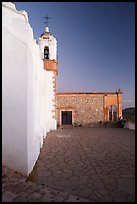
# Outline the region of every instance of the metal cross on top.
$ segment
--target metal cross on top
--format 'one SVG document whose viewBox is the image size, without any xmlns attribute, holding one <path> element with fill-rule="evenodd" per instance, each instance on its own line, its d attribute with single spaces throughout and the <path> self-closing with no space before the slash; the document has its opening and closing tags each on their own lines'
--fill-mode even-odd
<svg viewBox="0 0 137 204">
<path fill-rule="evenodd" d="M 43 18 L 46 18 L 46 22 L 43 22 L 47 25 L 45 26 L 48 27 L 48 22 L 49 24 L 48 20 L 51 18 L 47 16 L 49 15 L 47 15 Z"/>
</svg>

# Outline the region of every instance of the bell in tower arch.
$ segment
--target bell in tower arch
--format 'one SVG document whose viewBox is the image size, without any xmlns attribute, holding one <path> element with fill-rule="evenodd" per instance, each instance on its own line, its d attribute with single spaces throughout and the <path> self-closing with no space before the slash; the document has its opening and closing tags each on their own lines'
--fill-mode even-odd
<svg viewBox="0 0 137 204">
<path fill-rule="evenodd" d="M 44 59 L 49 59 L 49 47 L 47 46 L 45 46 L 44 51 Z"/>
</svg>

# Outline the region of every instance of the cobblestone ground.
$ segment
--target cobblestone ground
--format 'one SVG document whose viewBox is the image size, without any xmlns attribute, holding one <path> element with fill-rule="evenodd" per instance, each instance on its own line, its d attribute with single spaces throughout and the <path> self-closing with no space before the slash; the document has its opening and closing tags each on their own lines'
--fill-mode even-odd
<svg viewBox="0 0 137 204">
<path fill-rule="evenodd" d="M 37 202 L 102 202 L 135 202 L 135 131 L 126 129 L 114 128 L 86 128 L 79 127 L 75 128 L 70 128 L 60 129 L 50 132 L 44 140 L 43 147 L 36 165 L 38 172 L 37 178 L 34 183 L 26 182 L 23 177 L 19 178 L 15 177 L 8 181 L 7 176 L 3 177 L 3 202 L 7 200 L 13 202 L 23 201 L 30 202 L 34 201 Z"/>
</svg>

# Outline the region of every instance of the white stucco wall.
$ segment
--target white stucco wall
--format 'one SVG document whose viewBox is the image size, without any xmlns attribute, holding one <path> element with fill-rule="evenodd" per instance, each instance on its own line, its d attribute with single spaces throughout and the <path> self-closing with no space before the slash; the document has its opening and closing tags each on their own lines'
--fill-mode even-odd
<svg viewBox="0 0 137 204">
<path fill-rule="evenodd" d="M 17 11 L 13 3 L 7 2 L 3 2 L 2 5 L 2 161 L 3 165 L 6 165 L 27 175 L 31 172 L 36 161 L 43 143 L 43 136 L 46 136 L 46 132 L 56 128 L 54 125 L 55 121 L 52 117 L 52 113 L 50 111 L 53 103 L 51 103 L 53 95 L 52 82 L 52 74 L 46 73 L 47 71 L 43 69 L 43 62 L 40 58 L 39 52 L 39 48 L 33 37 L 33 31 L 28 21 L 28 17 L 26 11 Z"/>
<path fill-rule="evenodd" d="M 54 105 L 53 99 L 55 99 L 54 93 L 53 90 L 54 83 L 53 82 L 53 72 L 51 71 L 46 71 L 44 76 L 45 78 L 44 92 L 45 94 L 45 113 L 50 117 L 46 117 L 46 127 L 48 128 L 48 132 L 50 130 L 55 130 L 57 126 L 56 123 L 56 121 L 53 117 L 52 119 L 53 114 L 52 109 L 53 111 L 53 103 Z"/>
<path fill-rule="evenodd" d="M 53 81 L 54 75 L 53 71 L 46 71 L 46 69 L 43 75 L 44 79 L 43 92 L 44 101 L 43 108 L 43 118 L 44 118 L 44 114 L 46 114 L 49 116 L 44 119 L 44 123 L 45 125 L 46 123 L 47 130 L 55 130 L 57 126 L 56 121 L 53 117 L 52 119 L 53 111 L 52 113 L 53 108 L 53 104 L 54 104 L 53 100 L 55 100 L 55 92 L 53 92 L 54 83 Z M 39 46 L 39 50 L 41 59 L 44 59 L 44 50 L 45 46 L 48 46 L 49 48 L 49 60 L 57 60 L 57 41 L 55 37 L 49 32 L 49 28 L 47 27 L 46 26 L 45 32 L 48 31 L 48 33 L 44 33 L 39 39 L 37 42 Z M 47 36 L 46 37 L 46 38 L 43 37 Z M 48 35 L 48 39 L 47 37 Z"/>
</svg>

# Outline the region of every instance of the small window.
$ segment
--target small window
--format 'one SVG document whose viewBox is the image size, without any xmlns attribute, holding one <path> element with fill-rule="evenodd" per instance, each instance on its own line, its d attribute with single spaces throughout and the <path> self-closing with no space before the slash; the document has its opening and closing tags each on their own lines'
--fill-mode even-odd
<svg viewBox="0 0 137 204">
<path fill-rule="evenodd" d="M 44 51 L 44 59 L 49 59 L 49 47 L 47 46 L 45 46 Z"/>
</svg>

